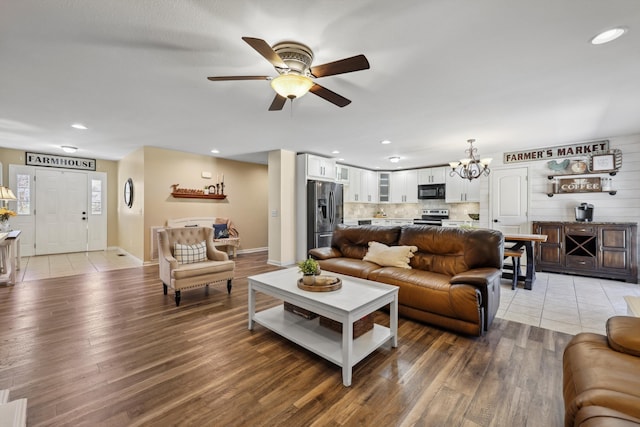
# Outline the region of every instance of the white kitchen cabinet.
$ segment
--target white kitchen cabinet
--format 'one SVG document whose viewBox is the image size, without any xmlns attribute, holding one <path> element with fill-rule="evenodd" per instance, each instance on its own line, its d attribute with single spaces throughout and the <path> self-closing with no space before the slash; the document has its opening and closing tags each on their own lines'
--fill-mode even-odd
<svg viewBox="0 0 640 427">
<path fill-rule="evenodd" d="M 344 187 L 344 202 L 352 202 L 356 203 L 363 202 L 362 190 L 361 179 L 361 169 L 349 167 L 349 182 Z"/>
<path fill-rule="evenodd" d="M 446 178 L 449 168 L 443 166 L 441 167 L 436 167 L 419 169 L 418 172 L 417 185 L 435 184 L 442 184 L 446 182 Z"/>
<path fill-rule="evenodd" d="M 478 178 L 470 181 L 462 178 L 457 175 L 452 176 L 446 175 L 446 190 L 445 199 L 446 203 L 455 203 L 478 202 L 480 201 L 480 182 Z"/>
<path fill-rule="evenodd" d="M 374 171 L 364 170 L 364 169 L 360 171 L 361 177 L 361 186 L 363 198 L 362 202 L 367 203 L 378 203 L 379 197 L 378 199 L 379 190 L 378 173 Z"/>
<path fill-rule="evenodd" d="M 392 172 L 391 177 L 391 203 L 417 203 L 418 201 L 417 195 L 418 177 L 418 170 L 407 170 L 405 171 Z"/>
<path fill-rule="evenodd" d="M 306 173 L 308 179 L 317 179 L 331 181 L 335 181 L 335 162 L 333 159 L 307 154 L 306 155 Z"/>
</svg>

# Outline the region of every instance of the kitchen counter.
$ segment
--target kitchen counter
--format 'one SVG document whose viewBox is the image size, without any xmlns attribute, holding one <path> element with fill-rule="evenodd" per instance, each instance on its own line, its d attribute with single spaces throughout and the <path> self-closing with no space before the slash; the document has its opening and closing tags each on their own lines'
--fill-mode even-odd
<svg viewBox="0 0 640 427">
<path fill-rule="evenodd" d="M 442 222 L 442 226 L 445 227 L 457 227 L 464 226 L 475 227 L 479 227 L 479 221 L 468 219 L 470 220 L 443 220 Z"/>
<path fill-rule="evenodd" d="M 345 225 L 359 225 L 358 222 L 367 221 L 371 221 L 371 224 L 376 225 L 398 225 L 413 224 L 413 218 L 402 218 L 384 217 L 380 218 L 372 217 L 365 217 L 361 218 L 352 218 L 344 219 L 343 221 Z"/>
</svg>

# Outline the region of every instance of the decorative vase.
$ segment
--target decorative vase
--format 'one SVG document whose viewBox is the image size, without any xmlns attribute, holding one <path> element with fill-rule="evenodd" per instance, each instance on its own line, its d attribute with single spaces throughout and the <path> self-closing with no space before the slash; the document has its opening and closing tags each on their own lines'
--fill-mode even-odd
<svg viewBox="0 0 640 427">
<path fill-rule="evenodd" d="M 7 232 L 11 230 L 10 224 L 8 219 L 2 219 L 4 220 L 0 220 L 0 232 Z"/>
<path fill-rule="evenodd" d="M 314 285 L 315 281 L 315 275 L 311 274 L 311 275 L 304 274 L 302 279 L 304 284 L 308 286 L 310 286 Z"/>
</svg>

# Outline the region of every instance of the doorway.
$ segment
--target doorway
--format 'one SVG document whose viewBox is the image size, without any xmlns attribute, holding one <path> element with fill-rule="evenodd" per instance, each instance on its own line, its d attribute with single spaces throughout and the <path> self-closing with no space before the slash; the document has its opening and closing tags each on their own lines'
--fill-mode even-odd
<svg viewBox="0 0 640 427">
<path fill-rule="evenodd" d="M 492 169 L 490 177 L 490 183 L 491 187 L 489 204 L 490 208 L 490 216 L 491 220 L 490 227 L 500 231 L 504 234 L 509 234 L 530 233 L 529 226 L 528 208 L 529 202 L 529 193 L 528 178 L 529 172 L 527 167 L 516 167 L 514 168 Z"/>
<path fill-rule="evenodd" d="M 88 231 L 87 226 L 87 174 L 83 172 L 48 170 L 36 170 L 36 255 L 86 251 Z"/>
<path fill-rule="evenodd" d="M 21 229 L 21 256 L 43 255 L 105 250 L 107 242 L 107 177 L 105 172 L 82 171 L 15 165 L 9 165 L 9 179 L 10 185 L 17 197 L 17 216 L 13 217 L 11 223 L 14 229 Z"/>
</svg>

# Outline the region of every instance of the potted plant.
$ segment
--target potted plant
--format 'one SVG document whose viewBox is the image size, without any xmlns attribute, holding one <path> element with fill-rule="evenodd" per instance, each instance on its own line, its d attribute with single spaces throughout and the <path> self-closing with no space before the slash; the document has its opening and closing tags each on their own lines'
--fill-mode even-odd
<svg viewBox="0 0 640 427">
<path fill-rule="evenodd" d="M 306 285 L 313 285 L 315 281 L 315 276 L 319 274 L 320 270 L 319 265 L 317 261 L 309 257 L 307 260 L 301 261 L 297 264 L 300 270 L 303 274 L 303 283 Z"/>
</svg>

